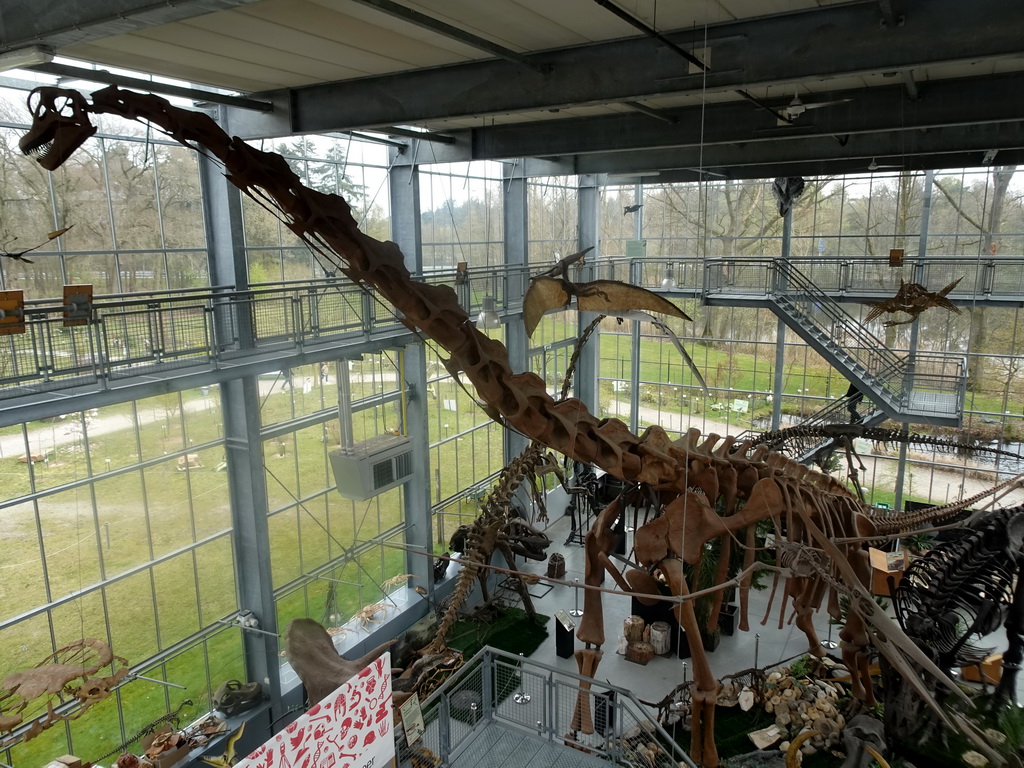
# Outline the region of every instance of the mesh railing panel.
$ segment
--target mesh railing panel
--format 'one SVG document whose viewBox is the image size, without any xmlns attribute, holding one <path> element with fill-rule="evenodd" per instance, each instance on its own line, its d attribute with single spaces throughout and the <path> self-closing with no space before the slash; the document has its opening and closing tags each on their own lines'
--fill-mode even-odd
<svg viewBox="0 0 1024 768">
<path fill-rule="evenodd" d="M 3 353 L 0 357 L 0 397 L 9 397 L 36 391 L 40 384 L 51 390 L 97 382 L 101 363 L 96 344 L 96 338 L 90 326 L 65 326 L 62 316 L 56 313 L 33 313 L 26 325 L 26 333 L 0 337 Z"/>
<path fill-rule="evenodd" d="M 97 332 L 104 345 L 108 377 L 119 378 L 203 363 L 211 359 L 211 337 L 206 308 L 202 305 L 142 307 L 102 315 L 98 319 Z"/>
<path fill-rule="evenodd" d="M 364 293 L 353 287 L 346 288 L 313 288 L 306 292 L 300 293 L 298 314 L 301 324 L 302 336 L 317 339 L 340 338 L 361 333 L 368 318 Z"/>
<path fill-rule="evenodd" d="M 484 649 L 423 703 L 426 730 L 420 742 L 411 748 L 399 739 L 399 765 L 415 765 L 416 748 L 455 759 L 462 752 L 471 749 L 475 740 L 490 723 L 496 723 L 543 742 L 566 747 L 564 765 L 579 765 L 579 754 L 570 748 L 620 764 L 648 768 L 665 768 L 693 764 L 650 715 L 628 692 L 611 688 L 586 691 L 582 700 L 587 714 L 577 715 L 582 679 L 528 659 L 516 658 L 493 649 Z M 658 745 L 658 749 L 649 750 L 651 743 Z"/>
<path fill-rule="evenodd" d="M 548 718 L 548 676 L 542 672 L 531 670 L 517 663 L 495 658 L 493 664 L 495 671 L 494 677 L 497 684 L 494 690 L 494 715 L 496 719 L 515 724 L 528 730 L 545 731 Z"/>
<path fill-rule="evenodd" d="M 212 364 L 219 359 L 234 359 L 263 349 L 299 348 L 306 344 L 390 334 L 405 327 L 390 313 L 374 309 L 372 297 L 351 284 L 326 283 L 290 285 L 276 289 L 238 292 L 220 290 L 151 296 L 146 298 L 105 296 L 94 301 L 91 323 L 65 327 L 62 306 L 31 306 L 26 309 L 25 332 L 0 337 L 0 399 L 143 375 Z"/>
<path fill-rule="evenodd" d="M 293 342 L 297 335 L 294 305 L 298 301 L 292 296 L 261 295 L 253 296 L 249 303 L 252 320 L 253 342 L 256 347 L 265 347 L 271 345 Z"/>
<path fill-rule="evenodd" d="M 488 715 L 489 691 L 484 689 L 490 685 L 486 675 L 491 671 L 482 660 L 472 660 L 465 671 L 447 688 L 444 705 L 444 709 L 448 725 L 448 752 L 455 753 L 467 741 L 476 728 L 483 726 Z"/>
</svg>

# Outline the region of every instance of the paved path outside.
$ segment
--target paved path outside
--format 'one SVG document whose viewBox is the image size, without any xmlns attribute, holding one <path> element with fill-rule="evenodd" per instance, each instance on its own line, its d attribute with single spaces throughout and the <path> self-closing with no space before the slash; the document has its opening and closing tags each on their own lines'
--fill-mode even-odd
<svg viewBox="0 0 1024 768">
<path fill-rule="evenodd" d="M 655 408 L 640 406 L 638 415 L 641 429 L 650 424 L 659 423 L 669 431 L 682 432 L 692 427 L 699 427 L 705 434 L 713 432 L 720 435 L 737 434 L 745 430 L 749 421 L 744 414 L 738 414 L 737 424 L 708 418 L 706 414 L 692 417 L 688 414 L 660 412 Z M 919 472 L 929 476 L 927 480 L 921 480 L 921 493 L 930 481 L 935 502 L 942 503 L 982 492 L 992 486 L 991 482 L 964 475 L 963 468 L 952 468 L 948 471 L 939 469 Z M 78 442 L 81 428 L 72 415 L 66 420 L 50 423 L 37 422 L 30 425 L 27 432 L 29 445 L 34 456 L 50 454 L 57 448 Z M 88 434 L 93 437 L 133 428 L 133 421 L 128 414 L 106 413 L 94 410 L 86 415 Z M 862 456 L 868 470 L 861 474 L 862 479 L 877 484 L 894 483 L 893 462 L 871 456 Z M 0 458 L 25 455 L 27 451 L 23 434 L 0 436 Z M 188 414 L 217 409 L 218 397 L 215 390 L 209 396 L 185 401 L 184 406 Z M 259 383 L 261 397 L 289 391 L 282 377 L 264 376 Z M 157 406 L 139 409 L 138 418 L 140 425 L 151 424 L 165 417 Z M 314 387 L 315 381 L 312 375 L 293 375 L 290 386 L 297 388 Z M 610 413 L 624 416 L 629 410 L 629 403 L 615 400 L 611 402 Z M 1013 491 L 1001 504 L 1024 502 L 1024 491 Z M 362 380 L 363 374 L 352 373 L 353 381 Z"/>
<path fill-rule="evenodd" d="M 33 455 L 44 455 L 53 453 L 56 448 L 80 442 L 81 424 L 76 412 L 65 419 L 53 422 L 33 422 L 28 427 L 28 442 Z M 133 420 L 130 414 L 120 413 L 104 413 L 96 408 L 86 412 L 86 429 L 91 438 L 133 428 Z M 19 433 L 0 437 L 0 459 L 26 455 L 25 437 Z M 217 410 L 219 402 L 216 387 L 212 387 L 208 396 L 185 401 L 184 406 L 186 413 L 196 413 L 206 410 Z M 138 411 L 138 421 L 140 425 L 147 425 L 165 418 L 159 405 L 140 407 Z M 282 378 L 260 378 L 260 396 L 287 391 Z M 305 379 L 312 383 L 311 377 L 293 376 L 293 385 L 301 389 Z"/>
</svg>

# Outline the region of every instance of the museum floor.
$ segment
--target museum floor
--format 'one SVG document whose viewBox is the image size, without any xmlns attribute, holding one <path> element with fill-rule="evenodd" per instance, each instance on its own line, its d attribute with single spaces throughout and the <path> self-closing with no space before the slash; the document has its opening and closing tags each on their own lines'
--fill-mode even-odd
<svg viewBox="0 0 1024 768">
<path fill-rule="evenodd" d="M 631 691 L 642 702 L 658 702 L 685 679 L 692 679 L 688 661 L 669 656 L 656 656 L 646 665 L 635 663 L 614 652 L 624 621 L 631 613 L 630 597 L 605 594 L 604 606 L 607 641 L 596 679 Z M 751 631 L 722 636 L 720 646 L 708 656 L 713 672 L 719 677 L 754 666 L 772 666 L 805 653 L 807 649 L 806 637 L 790 623 L 778 630 L 778 598 L 772 612 L 772 619 L 766 626 L 761 624 L 770 590 L 751 591 L 750 602 Z M 540 738 L 497 724 L 482 729 L 452 764 L 454 768 L 510 768 L 527 765 L 537 768 L 582 768 L 595 764 L 595 759 L 576 750 L 558 747 Z M 548 552 L 560 552 L 566 559 L 566 580 L 583 579 L 583 547 L 575 543 L 565 543 L 570 533 L 570 520 L 562 516 L 546 530 L 553 542 Z M 538 612 L 553 616 L 556 611 L 572 611 L 577 605 L 571 586 L 550 587 L 542 583 L 530 588 Z M 535 661 L 572 673 L 577 672 L 574 658 L 561 658 L 556 652 L 554 624 L 552 620 L 549 638 L 529 657 Z M 838 628 L 829 628 L 826 616 L 822 610 L 814 623 L 823 641 L 835 640 Z M 1004 649 L 1006 643 L 1005 634 L 1001 630 L 978 643 Z M 547 563 L 527 563 L 525 570 L 543 574 Z M 1018 701 L 1021 697 L 1021 687 L 1018 683 Z"/>
<path fill-rule="evenodd" d="M 806 637 L 792 624 L 778 630 L 778 597 L 768 626 L 760 626 L 770 590 L 752 591 L 750 599 L 751 631 L 722 636 L 719 648 L 708 655 L 713 671 L 718 677 L 750 667 L 756 663 L 761 666 L 772 665 L 807 651 Z M 614 652 L 617 637 L 622 633 L 623 622 L 631 613 L 630 597 L 605 594 L 603 600 L 607 641 L 597 678 L 633 691 L 638 698 L 647 702 L 658 701 L 683 681 L 685 660 L 656 656 L 646 665 L 637 664 Z M 553 542 L 548 552 L 561 552 L 566 559 L 566 580 L 583 579 L 584 553 L 580 544 L 564 544 L 570 532 L 569 517 L 560 517 L 546 531 Z M 575 607 L 574 589 L 564 586 L 548 587 L 542 584 L 531 588 L 531 595 L 544 595 L 534 600 L 539 613 L 552 615 L 559 609 L 570 611 Z M 560 658 L 556 655 L 554 630 L 551 626 L 551 636 L 530 658 L 558 668 L 576 672 L 576 660 Z M 829 637 L 827 618 L 822 611 L 815 623 L 823 640 Z M 543 574 L 547 564 L 528 562 L 523 569 Z M 609 578 L 606 586 L 613 585 Z M 833 640 L 837 630 L 833 627 Z"/>
</svg>

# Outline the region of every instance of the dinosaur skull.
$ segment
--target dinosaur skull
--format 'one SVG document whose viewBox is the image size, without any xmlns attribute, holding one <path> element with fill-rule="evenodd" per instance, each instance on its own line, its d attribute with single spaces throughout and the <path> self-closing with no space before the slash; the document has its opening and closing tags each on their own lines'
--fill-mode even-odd
<svg viewBox="0 0 1024 768">
<path fill-rule="evenodd" d="M 864 748 L 865 743 L 881 755 L 886 749 L 886 744 L 883 737 L 884 727 L 880 721 L 867 715 L 859 715 L 850 720 L 843 732 L 843 738 L 847 757 L 841 768 L 867 768 L 874 759 Z"/>
<path fill-rule="evenodd" d="M 85 141 L 96 133 L 97 128 L 91 124 L 87 112 L 87 102 L 81 94 L 75 91 L 51 87 L 41 87 L 32 91 L 28 98 L 28 106 L 34 118 L 31 128 L 21 139 L 19 145 L 23 154 L 33 154 L 44 169 L 53 171 L 68 159 Z"/>
<path fill-rule="evenodd" d="M 543 560 L 546 556 L 546 550 L 551 543 L 549 537 L 520 518 L 511 518 L 503 528 L 503 533 L 507 538 L 509 546 L 515 554 L 534 560 Z"/>
</svg>

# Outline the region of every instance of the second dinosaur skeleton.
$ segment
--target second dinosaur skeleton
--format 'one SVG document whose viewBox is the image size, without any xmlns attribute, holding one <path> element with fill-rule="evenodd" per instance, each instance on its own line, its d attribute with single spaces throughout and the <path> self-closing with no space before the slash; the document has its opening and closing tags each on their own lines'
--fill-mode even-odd
<svg viewBox="0 0 1024 768">
<path fill-rule="evenodd" d="M 828 457 L 839 447 L 845 451 L 848 468 L 848 475 L 860 499 L 865 500 L 859 480 L 859 472 L 866 469 L 854 445 L 854 441 L 859 439 L 886 446 L 897 445 L 924 446 L 940 452 L 970 455 L 981 454 L 995 458 L 1004 457 L 1015 462 L 1021 462 L 1024 457 L 1015 452 L 959 440 L 880 427 L 873 427 L 858 423 L 821 423 L 815 424 L 802 424 L 782 429 L 765 431 L 751 441 L 752 446 L 766 445 L 773 450 L 792 456 L 802 456 L 802 463 L 813 463 L 823 466 Z"/>
<path fill-rule="evenodd" d="M 55 169 L 95 132 L 88 115 L 104 113 L 145 120 L 182 144 L 201 150 L 224 164 L 228 178 L 251 198 L 275 211 L 299 238 L 353 280 L 371 287 L 398 311 L 402 323 L 427 335 L 448 353 L 492 413 L 528 437 L 575 460 L 597 466 L 628 484 L 642 484 L 659 497 L 664 514 L 637 531 L 637 554 L 648 569 L 659 569 L 678 595 L 688 594 L 682 566 L 698 562 L 706 542 L 719 537 L 724 553 L 734 543 L 744 547 L 747 564 L 754 559 L 754 524 L 771 520 L 781 541 L 814 550 L 819 559 L 787 580 L 784 601 L 793 598 L 797 626 L 806 633 L 813 653 L 822 653 L 809 618 L 828 590 L 832 615 L 838 612 L 835 588 L 813 574 L 823 572 L 855 595 L 842 635 L 844 659 L 853 674 L 855 693 L 868 702 L 873 698 L 868 674 L 867 647 L 876 646 L 938 712 L 942 711 L 913 666 L 923 668 L 956 692 L 954 684 L 877 609 L 863 585 L 868 577 L 867 551 L 859 543 L 834 544 L 832 538 L 871 537 L 886 523 L 836 481 L 763 447 L 753 448 L 713 436 L 702 442 L 694 429 L 675 441 L 657 425 L 635 436 L 621 420 L 597 418 L 576 398 L 552 399 L 542 378 L 532 373 L 513 373 L 505 346 L 476 329 L 450 286 L 426 284 L 413 279 L 397 244 L 377 241 L 360 231 L 345 199 L 306 188 L 281 156 L 260 151 L 227 134 L 207 115 L 177 108 L 160 97 L 129 92 L 113 86 L 93 93 L 91 104 L 77 92 L 51 88 L 37 89 L 30 98 L 35 122 L 20 144 L 23 151 L 37 153 L 44 168 Z M 719 765 L 712 731 L 717 683 L 702 651 L 695 647 L 693 758 L 710 768 Z M 598 585 L 603 570 L 609 570 L 620 586 L 633 585 L 610 564 L 616 537 L 614 520 L 623 511 L 618 500 L 603 511 L 586 539 L 586 585 Z M 578 636 L 588 647 L 576 655 L 582 671 L 595 675 L 604 634 L 600 591 L 587 589 Z M 687 600 L 674 610 L 686 630 L 700 631 L 693 604 Z M 582 691 L 577 726 L 585 729 L 590 698 Z M 651 577 L 648 571 L 634 571 L 637 584 Z"/>
<path fill-rule="evenodd" d="M 482 512 L 471 524 L 461 527 L 459 531 L 464 539 L 460 571 L 455 589 L 442 617 L 434 640 L 423 649 L 422 655 L 439 653 L 444 649 L 447 636 L 471 592 L 475 581 L 479 579 L 485 600 L 489 600 L 488 589 L 489 571 L 486 567 L 496 551 L 502 554 L 510 568 L 515 568 L 515 554 L 534 560 L 543 560 L 551 539 L 519 517 L 512 503 L 512 497 L 523 481 L 534 476 L 548 460 L 546 448 L 535 441 L 519 456 L 502 469 L 496 484 L 484 501 Z M 532 618 L 535 613 L 526 584 L 519 578 L 518 590 L 528 615 Z"/>
<path fill-rule="evenodd" d="M 114 654 L 108 644 L 95 638 L 85 638 L 58 649 L 33 668 L 6 675 L 0 682 L 0 749 L 37 737 L 44 730 L 61 722 L 79 718 L 91 707 L 111 695 L 115 686 L 130 675 L 125 659 Z M 45 707 L 45 714 L 29 720 L 27 730 L 16 735 L 10 733 L 23 724 L 23 719 L 33 707 Z M 70 709 L 59 705 L 72 701 L 78 706 Z M 107 667 L 112 671 L 110 675 L 99 674 Z"/>
</svg>

